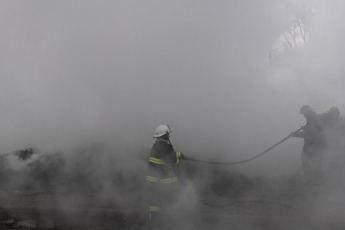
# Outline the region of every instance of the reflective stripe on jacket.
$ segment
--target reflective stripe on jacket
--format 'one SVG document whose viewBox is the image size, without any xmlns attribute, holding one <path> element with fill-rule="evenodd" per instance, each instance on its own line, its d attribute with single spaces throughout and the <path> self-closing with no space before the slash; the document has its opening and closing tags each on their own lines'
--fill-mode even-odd
<svg viewBox="0 0 345 230">
<path fill-rule="evenodd" d="M 156 164 L 166 164 L 166 162 L 164 160 L 152 157 L 150 157 L 149 162 Z"/>
<path fill-rule="evenodd" d="M 149 162 L 156 164 L 161 164 L 159 165 L 166 164 L 166 163 L 163 159 L 153 158 L 155 157 L 150 157 L 149 160 Z M 179 165 L 180 163 L 180 159 L 182 154 L 180 152 L 176 152 L 176 161 L 175 165 Z"/>
</svg>

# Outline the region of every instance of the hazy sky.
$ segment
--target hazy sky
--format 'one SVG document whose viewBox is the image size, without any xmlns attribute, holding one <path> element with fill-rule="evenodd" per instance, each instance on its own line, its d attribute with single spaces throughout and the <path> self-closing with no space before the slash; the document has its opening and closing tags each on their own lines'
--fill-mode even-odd
<svg viewBox="0 0 345 230">
<path fill-rule="evenodd" d="M 0 1 L 0 109 L 0 152 L 6 152 L 21 148 L 28 144 L 39 146 L 84 140 L 102 141 L 124 145 L 151 147 L 153 130 L 160 124 L 169 123 L 174 128 L 172 139 L 175 148 L 190 155 L 211 159 L 238 160 L 255 155 L 286 136 L 303 124 L 304 120 L 297 112 L 303 104 L 309 104 L 319 112 L 326 111 L 331 105 L 338 105 L 341 111 L 345 111 L 344 95 L 343 91 L 345 83 L 343 62 L 345 33 L 343 25 L 345 14 L 341 11 L 345 5 L 342 1 L 315 0 L 311 26 L 312 30 L 312 40 L 302 49 L 293 51 L 286 55 L 278 67 L 270 72 L 268 56 L 271 47 L 279 36 L 288 29 L 292 18 L 301 11 L 301 4 L 291 8 L 286 7 L 287 0 L 225 1 L 182 1 L 178 0 L 116 1 Z M 291 139 L 252 164 L 256 165 L 262 171 L 272 172 L 278 168 L 288 172 L 299 167 L 299 156 L 302 145 L 302 140 Z"/>
</svg>

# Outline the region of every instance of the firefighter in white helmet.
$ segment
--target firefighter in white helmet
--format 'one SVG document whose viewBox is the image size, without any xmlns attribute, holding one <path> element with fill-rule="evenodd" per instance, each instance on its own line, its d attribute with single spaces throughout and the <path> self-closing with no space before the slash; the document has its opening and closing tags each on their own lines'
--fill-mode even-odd
<svg viewBox="0 0 345 230">
<path fill-rule="evenodd" d="M 157 138 L 151 149 L 150 156 L 148 161 L 149 167 L 149 174 L 146 178 L 146 180 L 149 184 L 150 208 L 149 206 L 150 216 L 150 220 L 151 228 L 161 228 L 160 223 L 160 219 L 159 214 L 161 210 L 161 206 L 168 203 L 173 200 L 174 196 L 173 192 L 179 179 L 177 173 L 177 168 L 180 164 L 180 160 L 184 160 L 188 159 L 185 155 L 180 152 L 176 152 L 173 147 L 170 141 L 170 136 L 171 130 L 169 125 L 161 125 L 156 128 L 153 138 Z"/>
</svg>

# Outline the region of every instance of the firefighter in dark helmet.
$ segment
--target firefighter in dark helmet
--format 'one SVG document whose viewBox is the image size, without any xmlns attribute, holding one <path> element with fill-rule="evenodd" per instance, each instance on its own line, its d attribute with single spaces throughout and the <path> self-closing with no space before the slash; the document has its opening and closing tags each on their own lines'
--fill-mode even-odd
<svg viewBox="0 0 345 230">
<path fill-rule="evenodd" d="M 303 171 L 307 184 L 314 185 L 320 183 L 322 180 L 322 160 L 323 154 L 325 147 L 325 139 L 323 131 L 324 125 L 324 114 L 317 114 L 312 107 L 308 105 L 301 106 L 300 113 L 306 118 L 306 124 L 303 126 L 301 131 L 292 133 L 291 136 L 296 137 L 303 138 L 304 142 L 303 149 L 301 155 L 302 167 Z"/>
<path fill-rule="evenodd" d="M 148 161 L 149 169 L 149 174 L 146 178 L 146 180 L 149 184 L 149 201 L 150 223 L 153 228 L 160 228 L 160 211 L 163 211 L 176 196 L 176 186 L 179 180 L 177 169 L 180 163 L 180 160 L 184 160 L 188 158 L 184 154 L 175 151 L 170 141 L 170 136 L 171 130 L 169 125 L 161 125 L 156 128 L 154 136 L 156 140 L 151 149 L 150 156 Z"/>
</svg>

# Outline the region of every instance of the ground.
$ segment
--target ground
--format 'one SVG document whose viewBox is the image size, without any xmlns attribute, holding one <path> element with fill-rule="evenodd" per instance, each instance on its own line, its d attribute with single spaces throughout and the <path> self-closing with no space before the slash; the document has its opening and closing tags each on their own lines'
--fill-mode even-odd
<svg viewBox="0 0 345 230">
<path fill-rule="evenodd" d="M 249 178 L 242 175 L 230 173 L 218 174 L 218 179 L 211 183 L 198 184 L 198 181 L 187 181 L 197 188 L 196 193 L 197 201 L 193 208 L 187 208 L 182 204 L 178 204 L 168 211 L 169 215 L 161 217 L 167 225 L 163 229 L 243 229 L 247 230 L 291 229 L 295 230 L 322 229 L 345 229 L 345 204 L 343 191 L 335 188 L 331 189 L 319 186 L 306 186 L 292 178 L 279 178 L 271 179 Z M 100 201 L 90 193 L 89 198 L 75 206 L 66 208 L 60 205 L 61 200 L 69 196 L 72 201 L 75 197 L 70 194 L 55 194 L 48 192 L 43 192 L 23 190 L 24 191 L 1 191 L 0 196 L 0 229 L 149 229 L 148 214 L 144 208 L 139 206 L 136 210 L 132 204 L 127 207 L 119 207 L 117 202 L 113 200 L 105 201 Z"/>
<path fill-rule="evenodd" d="M 114 167 L 117 159 L 112 159 L 110 154 L 98 147 L 90 150 L 80 152 L 80 157 L 75 157 L 75 163 L 71 165 L 61 153 L 43 154 L 32 157 L 22 157 L 16 153 L 12 155 L 4 155 L 0 162 L 2 166 L 0 172 L 0 229 L 35 229 L 39 230 L 48 229 L 93 229 L 153 230 L 147 209 L 146 199 L 148 190 L 144 179 L 146 174 L 137 167 L 133 169 Z M 227 167 L 210 166 L 199 164 L 190 164 L 181 167 L 179 188 L 177 194 L 177 202 L 167 206 L 158 219 L 163 222 L 159 229 L 200 230 L 221 230 L 225 229 L 252 230 L 274 230 L 278 229 L 287 230 L 345 230 L 345 188 L 338 183 L 322 184 L 315 186 L 306 185 L 300 172 L 289 175 L 268 177 L 253 177 L 236 172 Z M 110 162 L 108 167 L 103 167 L 101 172 L 99 167 L 90 167 L 102 157 L 106 162 Z M 11 165 L 22 166 L 17 168 L 9 168 L 8 160 L 17 163 Z"/>
</svg>

